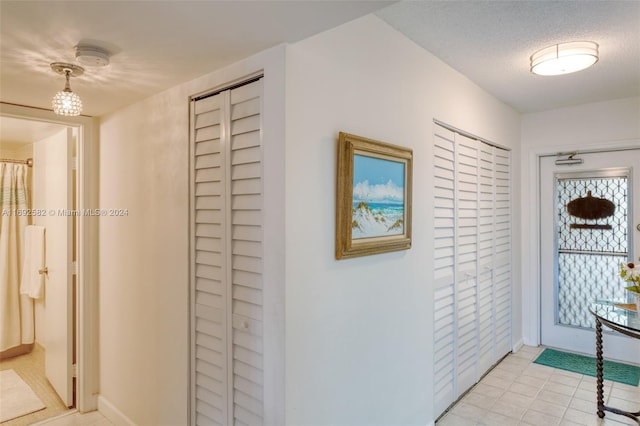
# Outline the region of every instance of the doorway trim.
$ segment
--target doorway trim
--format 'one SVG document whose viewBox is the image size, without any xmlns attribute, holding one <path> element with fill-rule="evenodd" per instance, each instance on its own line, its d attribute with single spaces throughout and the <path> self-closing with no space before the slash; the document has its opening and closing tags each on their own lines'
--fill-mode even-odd
<svg viewBox="0 0 640 426">
<path fill-rule="evenodd" d="M 640 140 L 621 140 L 584 145 L 576 144 L 549 147 L 531 148 L 527 157 L 523 155 L 522 162 L 529 161 L 529 173 L 528 198 L 520 200 L 531 206 L 537 206 L 529 211 L 530 217 L 527 225 L 523 219 L 523 235 L 521 248 L 522 252 L 522 298 L 521 302 L 522 312 L 522 321 L 524 344 L 528 345 L 537 346 L 541 344 L 541 320 L 540 316 L 541 304 L 541 283 L 540 272 L 541 264 L 540 241 L 541 231 L 540 222 L 541 218 L 539 208 L 541 200 L 540 175 L 540 162 L 542 157 L 555 156 L 561 152 L 595 153 L 631 149 L 637 149 L 640 144 Z"/>
<path fill-rule="evenodd" d="M 78 221 L 77 280 L 78 286 L 76 328 L 77 326 L 76 367 L 76 408 L 81 412 L 97 410 L 98 382 L 98 289 L 97 281 L 98 263 L 97 251 L 98 218 L 80 215 Z M 59 116 L 48 110 L 4 103 L 0 103 L 0 116 L 38 121 L 74 127 L 78 130 L 77 161 L 77 209 L 81 211 L 87 209 L 94 209 L 98 207 L 98 168 L 97 153 L 98 129 L 97 119 L 88 116 L 70 117 Z"/>
</svg>

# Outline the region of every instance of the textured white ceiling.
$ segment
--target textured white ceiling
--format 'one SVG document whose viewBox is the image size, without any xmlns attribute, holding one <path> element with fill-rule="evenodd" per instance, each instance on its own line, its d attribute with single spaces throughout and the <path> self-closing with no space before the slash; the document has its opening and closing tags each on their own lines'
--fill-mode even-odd
<svg viewBox="0 0 640 426">
<path fill-rule="evenodd" d="M 480 86 L 520 112 L 533 112 L 586 103 L 640 95 L 640 1 L 411 1 L 398 3 L 376 12 L 379 17 Z M 584 71 L 563 76 L 543 77 L 529 73 L 529 56 L 536 51 L 553 44 L 579 40 L 596 41 L 600 46 L 600 61 L 593 67 Z"/>
<path fill-rule="evenodd" d="M 72 79 L 72 88 L 83 97 L 86 115 L 99 116 L 283 42 L 294 42 L 372 12 L 504 102 L 522 112 L 537 111 L 589 102 L 640 95 L 640 1 L 408 1 L 397 3 L 386 1 L 195 1 L 185 0 L 163 1 L 16 1 L 0 0 L 0 101 L 50 109 L 50 97 L 64 86 L 63 78 L 50 71 L 49 64 L 55 61 L 74 61 L 74 46 L 81 42 L 88 42 L 104 47 L 112 53 L 111 64 L 106 68 L 90 69 L 81 77 Z M 580 73 L 557 77 L 540 77 L 529 74 L 528 59 L 533 51 L 551 44 L 576 39 L 594 40 L 601 45 L 601 60 L 596 66 Z"/>
<path fill-rule="evenodd" d="M 71 88 L 83 98 L 84 114 L 97 116 L 105 114 L 161 91 L 215 70 L 273 46 L 286 42 L 295 42 L 369 13 L 392 3 L 388 1 L 367 0 L 359 1 L 195 1 L 182 0 L 164 1 L 15 1 L 1 0 L 0 5 L 0 101 L 51 109 L 50 100 L 54 93 L 64 87 L 64 78 L 50 71 L 50 62 L 74 62 L 74 46 L 80 43 L 90 43 L 107 49 L 112 55 L 110 66 L 98 69 L 87 69 L 83 76 L 71 80 Z"/>
</svg>

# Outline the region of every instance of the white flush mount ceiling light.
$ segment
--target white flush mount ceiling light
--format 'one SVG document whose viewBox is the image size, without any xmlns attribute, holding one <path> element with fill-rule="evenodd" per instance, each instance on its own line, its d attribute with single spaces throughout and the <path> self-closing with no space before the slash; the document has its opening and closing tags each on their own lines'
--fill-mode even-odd
<svg viewBox="0 0 640 426">
<path fill-rule="evenodd" d="M 561 43 L 540 50 L 534 53 L 530 58 L 530 69 L 532 73 L 539 75 L 546 76 L 567 74 L 579 71 L 587 68 L 595 64 L 598 60 L 598 43 L 587 41 L 576 42 Z"/>
<path fill-rule="evenodd" d="M 79 45 L 75 47 L 75 57 L 78 62 L 85 66 L 94 67 L 103 67 L 109 64 L 109 53 L 105 50 L 99 47 L 93 46 L 83 45 Z"/>
<path fill-rule="evenodd" d="M 59 74 L 65 75 L 66 81 L 65 87 L 63 90 L 56 93 L 52 100 L 52 106 L 55 114 L 66 116 L 78 116 L 82 111 L 82 103 L 80 97 L 71 91 L 70 84 L 70 77 L 76 77 L 81 75 L 85 72 L 82 67 L 72 64 L 58 62 L 50 64 L 51 69 Z"/>
</svg>

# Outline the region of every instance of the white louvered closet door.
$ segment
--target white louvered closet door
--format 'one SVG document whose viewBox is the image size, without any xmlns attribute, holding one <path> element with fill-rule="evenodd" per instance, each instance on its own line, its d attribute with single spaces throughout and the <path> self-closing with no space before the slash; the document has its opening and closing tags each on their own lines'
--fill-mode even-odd
<svg viewBox="0 0 640 426">
<path fill-rule="evenodd" d="M 434 378 L 435 413 L 441 413 L 456 399 L 454 381 L 455 375 L 454 360 L 456 352 L 455 344 L 456 326 L 455 311 L 456 307 L 455 280 L 455 270 L 456 260 L 455 251 L 456 243 L 455 220 L 456 215 L 455 170 L 455 142 L 453 133 L 439 126 L 435 126 L 436 130 L 434 138 L 434 296 Z"/>
<path fill-rule="evenodd" d="M 495 224 L 496 220 L 494 205 L 495 196 L 494 161 L 494 147 L 484 143 L 478 142 L 478 155 L 479 165 L 478 170 L 479 186 L 478 201 L 479 205 L 478 216 L 478 357 L 478 372 L 485 372 L 495 363 L 494 349 L 495 345 L 495 320 L 494 303 L 495 299 L 493 279 L 495 240 Z"/>
<path fill-rule="evenodd" d="M 456 298 L 456 397 L 460 396 L 476 382 L 477 372 L 477 345 L 478 331 L 477 316 L 478 278 L 477 274 L 478 254 L 478 167 L 477 141 L 455 134 L 456 144 L 456 215 L 455 219 L 456 239 L 456 286 L 455 290 Z"/>
<path fill-rule="evenodd" d="M 481 376 L 510 350 L 511 329 L 510 304 L 510 241 L 511 237 L 509 163 L 509 152 L 467 137 L 436 125 L 434 137 L 434 197 L 435 225 L 434 268 L 434 361 L 435 407 L 436 413 L 441 413 L 459 397 L 479 380 Z"/>
<path fill-rule="evenodd" d="M 495 227 L 494 264 L 495 332 L 495 346 L 498 358 L 507 353 L 511 350 L 511 227 L 511 218 L 512 214 L 510 205 L 511 199 L 510 164 L 510 151 L 494 148 L 495 177 Z"/>
<path fill-rule="evenodd" d="M 192 101 L 191 148 L 191 296 L 192 300 L 191 393 L 191 425 L 261 425 L 263 412 L 262 271 L 262 219 L 261 104 L 262 82 L 260 80 Z"/>
</svg>

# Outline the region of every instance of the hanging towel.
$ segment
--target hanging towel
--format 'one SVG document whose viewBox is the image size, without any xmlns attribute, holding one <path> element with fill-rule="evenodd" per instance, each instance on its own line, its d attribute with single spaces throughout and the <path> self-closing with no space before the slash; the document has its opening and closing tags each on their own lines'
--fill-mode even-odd
<svg viewBox="0 0 640 426">
<path fill-rule="evenodd" d="M 20 294 L 25 294 L 34 299 L 38 299 L 43 296 L 43 292 L 45 275 L 38 272 L 45 267 L 45 228 L 41 226 L 30 225 L 26 227 L 25 238 L 25 254 L 24 258 L 20 289 Z"/>
</svg>

